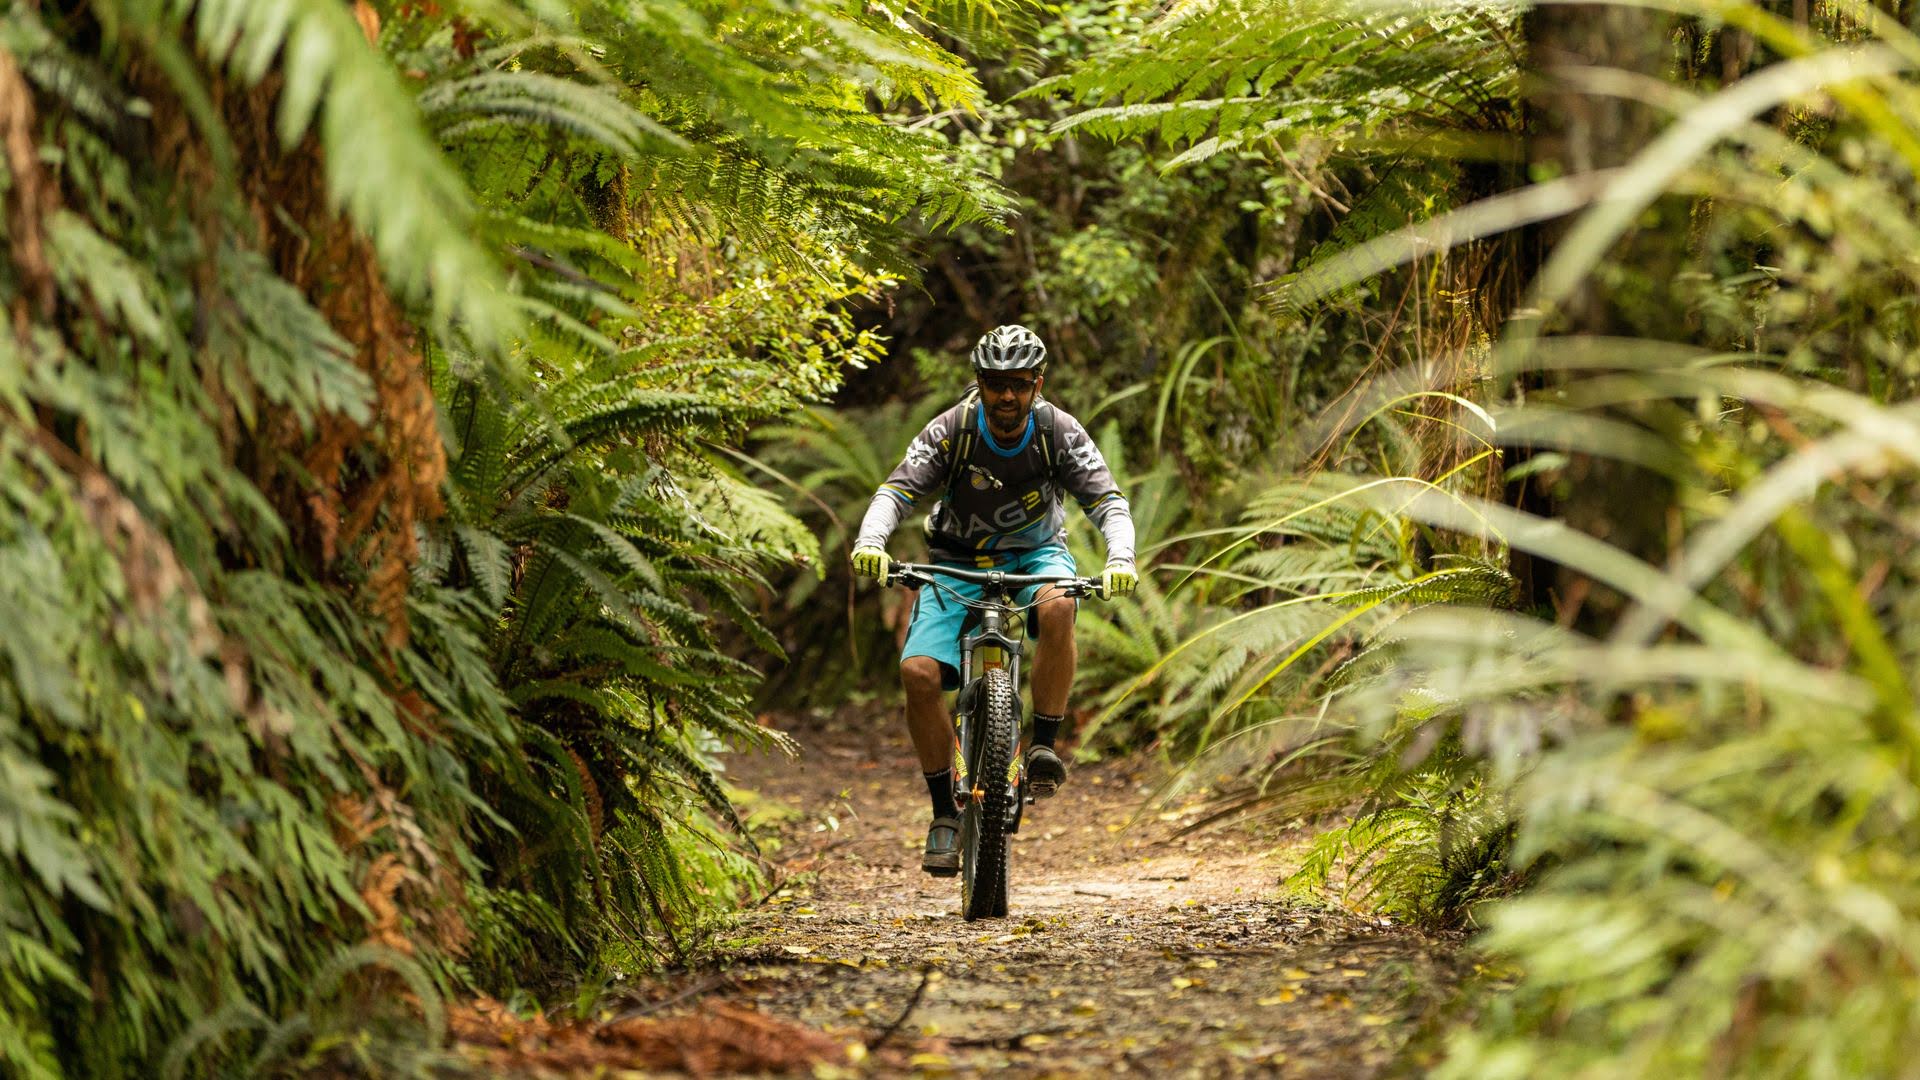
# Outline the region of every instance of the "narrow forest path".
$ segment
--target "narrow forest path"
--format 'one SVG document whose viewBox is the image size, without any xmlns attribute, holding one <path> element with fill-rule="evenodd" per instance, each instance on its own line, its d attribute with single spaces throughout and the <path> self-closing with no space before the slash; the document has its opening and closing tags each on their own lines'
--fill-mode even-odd
<svg viewBox="0 0 1920 1080">
<path fill-rule="evenodd" d="M 742 1046 L 744 1057 L 710 1056 L 711 1062 L 827 1058 L 814 1075 L 1227 1076 L 1362 1077 L 1380 1074 L 1432 1008 L 1458 983 L 1463 963 L 1452 947 L 1396 925 L 1289 902 L 1278 888 L 1291 846 L 1240 828 L 1176 835 L 1193 817 L 1178 810 L 1135 817 L 1155 777 L 1140 759 L 1077 768 L 1058 797 L 1030 808 L 1012 852 L 1009 918 L 968 923 L 960 918 L 958 880 L 928 878 L 917 866 L 927 818 L 925 791 L 897 718 L 848 710 L 835 720 L 774 719 L 804 747 L 798 762 L 774 755 L 732 755 L 727 779 L 755 794 L 746 801 L 751 816 L 777 823 L 769 854 L 780 874 L 774 889 L 723 933 L 700 968 L 643 990 L 647 1017 L 689 1016 L 691 1037 Z M 785 1022 L 778 1028 L 742 1030 L 735 1021 L 755 1014 Z M 650 1028 L 647 1039 L 674 1037 Z"/>
<path fill-rule="evenodd" d="M 1451 949 L 1402 928 L 1289 903 L 1278 892 L 1283 856 L 1262 850 L 1275 842 L 1242 828 L 1174 835 L 1192 816 L 1171 810 L 1134 820 L 1154 779 L 1139 759 L 1078 768 L 1058 797 L 1031 807 L 1013 846 L 1008 918 L 967 923 L 959 917 L 958 881 L 927 877 L 917 866 L 927 815 L 924 789 L 897 718 L 859 720 L 845 717 L 789 730 L 805 749 L 798 763 L 767 755 L 734 760 L 732 779 L 787 815 L 778 860 L 790 883 L 741 920 L 729 991 L 767 1013 L 869 1040 L 896 1020 L 930 971 L 918 1003 L 882 1049 L 898 1046 L 921 1068 L 1017 1075 L 1365 1076 L 1384 1066 L 1424 1014 L 1459 978 Z"/>
</svg>

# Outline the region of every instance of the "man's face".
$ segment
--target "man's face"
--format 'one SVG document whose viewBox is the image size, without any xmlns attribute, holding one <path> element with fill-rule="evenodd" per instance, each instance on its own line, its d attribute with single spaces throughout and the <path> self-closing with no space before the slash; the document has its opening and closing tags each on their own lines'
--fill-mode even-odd
<svg viewBox="0 0 1920 1080">
<path fill-rule="evenodd" d="M 1013 372 L 977 372 L 977 381 L 990 428 L 997 434 L 1013 434 L 1025 420 L 1043 380 L 1039 375 L 1028 371 Z"/>
</svg>

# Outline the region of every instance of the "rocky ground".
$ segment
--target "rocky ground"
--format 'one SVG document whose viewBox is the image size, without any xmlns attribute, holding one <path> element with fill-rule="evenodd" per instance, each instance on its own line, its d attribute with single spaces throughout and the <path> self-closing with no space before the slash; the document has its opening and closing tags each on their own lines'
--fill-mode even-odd
<svg viewBox="0 0 1920 1080">
<path fill-rule="evenodd" d="M 770 756 L 733 759 L 729 780 L 758 794 L 747 802 L 754 817 L 769 824 L 778 884 L 719 937 L 709 966 L 645 989 L 645 1015 L 699 1017 L 707 1034 L 746 1045 L 737 1055 L 678 1060 L 683 1068 L 709 1072 L 800 1067 L 818 1076 L 928 1074 L 1364 1077 L 1392 1068 L 1409 1037 L 1458 984 L 1465 962 L 1451 945 L 1380 920 L 1307 906 L 1283 897 L 1278 884 L 1302 841 L 1235 827 L 1182 834 L 1198 808 L 1142 804 L 1159 779 L 1141 760 L 1079 767 L 1058 797 L 1030 808 L 1012 849 L 1009 917 L 968 923 L 960 917 L 958 880 L 928 878 L 917 866 L 928 814 L 925 791 L 896 718 L 873 723 L 773 719 L 806 749 L 798 762 Z"/>
</svg>

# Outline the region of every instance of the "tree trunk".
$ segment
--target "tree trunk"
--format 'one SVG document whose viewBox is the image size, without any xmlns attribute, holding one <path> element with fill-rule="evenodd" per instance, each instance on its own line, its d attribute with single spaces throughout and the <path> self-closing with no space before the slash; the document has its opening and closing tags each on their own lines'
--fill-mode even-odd
<svg viewBox="0 0 1920 1080">
<path fill-rule="evenodd" d="M 1662 77 L 1666 61 L 1664 16 L 1650 10 L 1602 5 L 1543 5 L 1528 14 L 1525 25 L 1533 90 L 1526 104 L 1527 160 L 1536 179 L 1582 175 L 1626 164 L 1655 134 L 1660 116 L 1651 108 L 1631 100 L 1582 92 L 1568 78 L 1580 68 L 1612 68 L 1650 77 Z M 1558 477 L 1538 474 L 1508 493 L 1510 501 L 1536 513 L 1560 517 L 1569 525 L 1658 564 L 1665 558 L 1670 487 L 1661 477 L 1603 458 L 1576 453 Z M 1555 605 L 1562 621 L 1593 628 L 1606 624 L 1621 605 L 1621 598 L 1562 566 L 1522 557 L 1514 568 L 1536 603 Z M 1659 332 L 1642 314 L 1622 309 L 1603 283 L 1591 279 L 1554 311 L 1544 333 L 1560 336 L 1639 336 Z M 1656 268 L 1682 253 L 1654 249 L 1673 246 L 1666 240 L 1651 238 L 1625 241 L 1632 263 Z M 1544 258 L 1572 223 L 1570 219 L 1538 226 L 1523 248 Z"/>
</svg>

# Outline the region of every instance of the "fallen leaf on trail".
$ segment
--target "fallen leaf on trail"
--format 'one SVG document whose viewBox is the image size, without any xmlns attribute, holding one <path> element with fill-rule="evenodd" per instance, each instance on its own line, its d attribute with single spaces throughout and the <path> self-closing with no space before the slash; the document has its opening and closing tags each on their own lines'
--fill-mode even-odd
<svg viewBox="0 0 1920 1080">
<path fill-rule="evenodd" d="M 786 945 L 781 947 L 785 952 L 795 955 L 807 955 L 814 951 L 811 946 L 801 945 Z"/>
<path fill-rule="evenodd" d="M 1297 996 L 1293 988 L 1283 988 L 1274 995 L 1258 999 L 1257 1004 L 1261 1006 L 1271 1006 L 1294 1001 Z"/>
<path fill-rule="evenodd" d="M 1024 1036 L 1019 1040 L 1019 1044 L 1022 1049 L 1036 1049 L 1050 1044 L 1053 1040 L 1047 1035 L 1037 1033 Z"/>
<path fill-rule="evenodd" d="M 1081 1001 L 1074 1006 L 1073 1013 L 1080 1015 L 1091 1015 L 1099 1011 L 1099 1006 L 1093 1001 L 1089 999 Z"/>
<path fill-rule="evenodd" d="M 1172 987 L 1176 990 L 1186 989 L 1195 985 L 1195 981 L 1191 979 L 1183 977 L 1176 977 L 1171 980 Z"/>
<path fill-rule="evenodd" d="M 1372 1027 L 1383 1026 L 1393 1023 L 1393 1018 L 1386 1016 L 1375 1014 L 1365 1014 L 1360 1019 L 1361 1024 Z"/>
<path fill-rule="evenodd" d="M 1283 974 L 1284 978 L 1297 981 L 1311 978 L 1310 973 L 1300 968 L 1289 968 Z"/>
<path fill-rule="evenodd" d="M 642 1017 L 605 1024 L 550 1025 L 543 1020 L 519 1021 L 490 999 L 482 999 L 473 1006 L 454 1009 L 450 1025 L 456 1038 L 490 1061 L 489 1075 L 571 1074 L 590 1068 L 597 1073 L 637 1070 L 672 1070 L 696 1075 L 801 1071 L 845 1053 L 843 1045 L 819 1032 L 734 1005 L 711 1001 L 691 1015 L 661 1019 Z"/>
<path fill-rule="evenodd" d="M 1216 968 L 1219 962 L 1215 959 L 1208 958 L 1199 960 L 1194 963 L 1195 967 L 1206 969 Z"/>
<path fill-rule="evenodd" d="M 1350 969 L 1343 969 L 1339 972 L 1343 977 L 1354 978 L 1363 977 L 1367 974 L 1364 970 Z"/>
<path fill-rule="evenodd" d="M 945 1054 L 931 1053 L 920 1053 L 912 1056 L 909 1060 L 909 1064 L 914 1067 L 945 1067 L 951 1065 L 951 1061 Z"/>
</svg>

